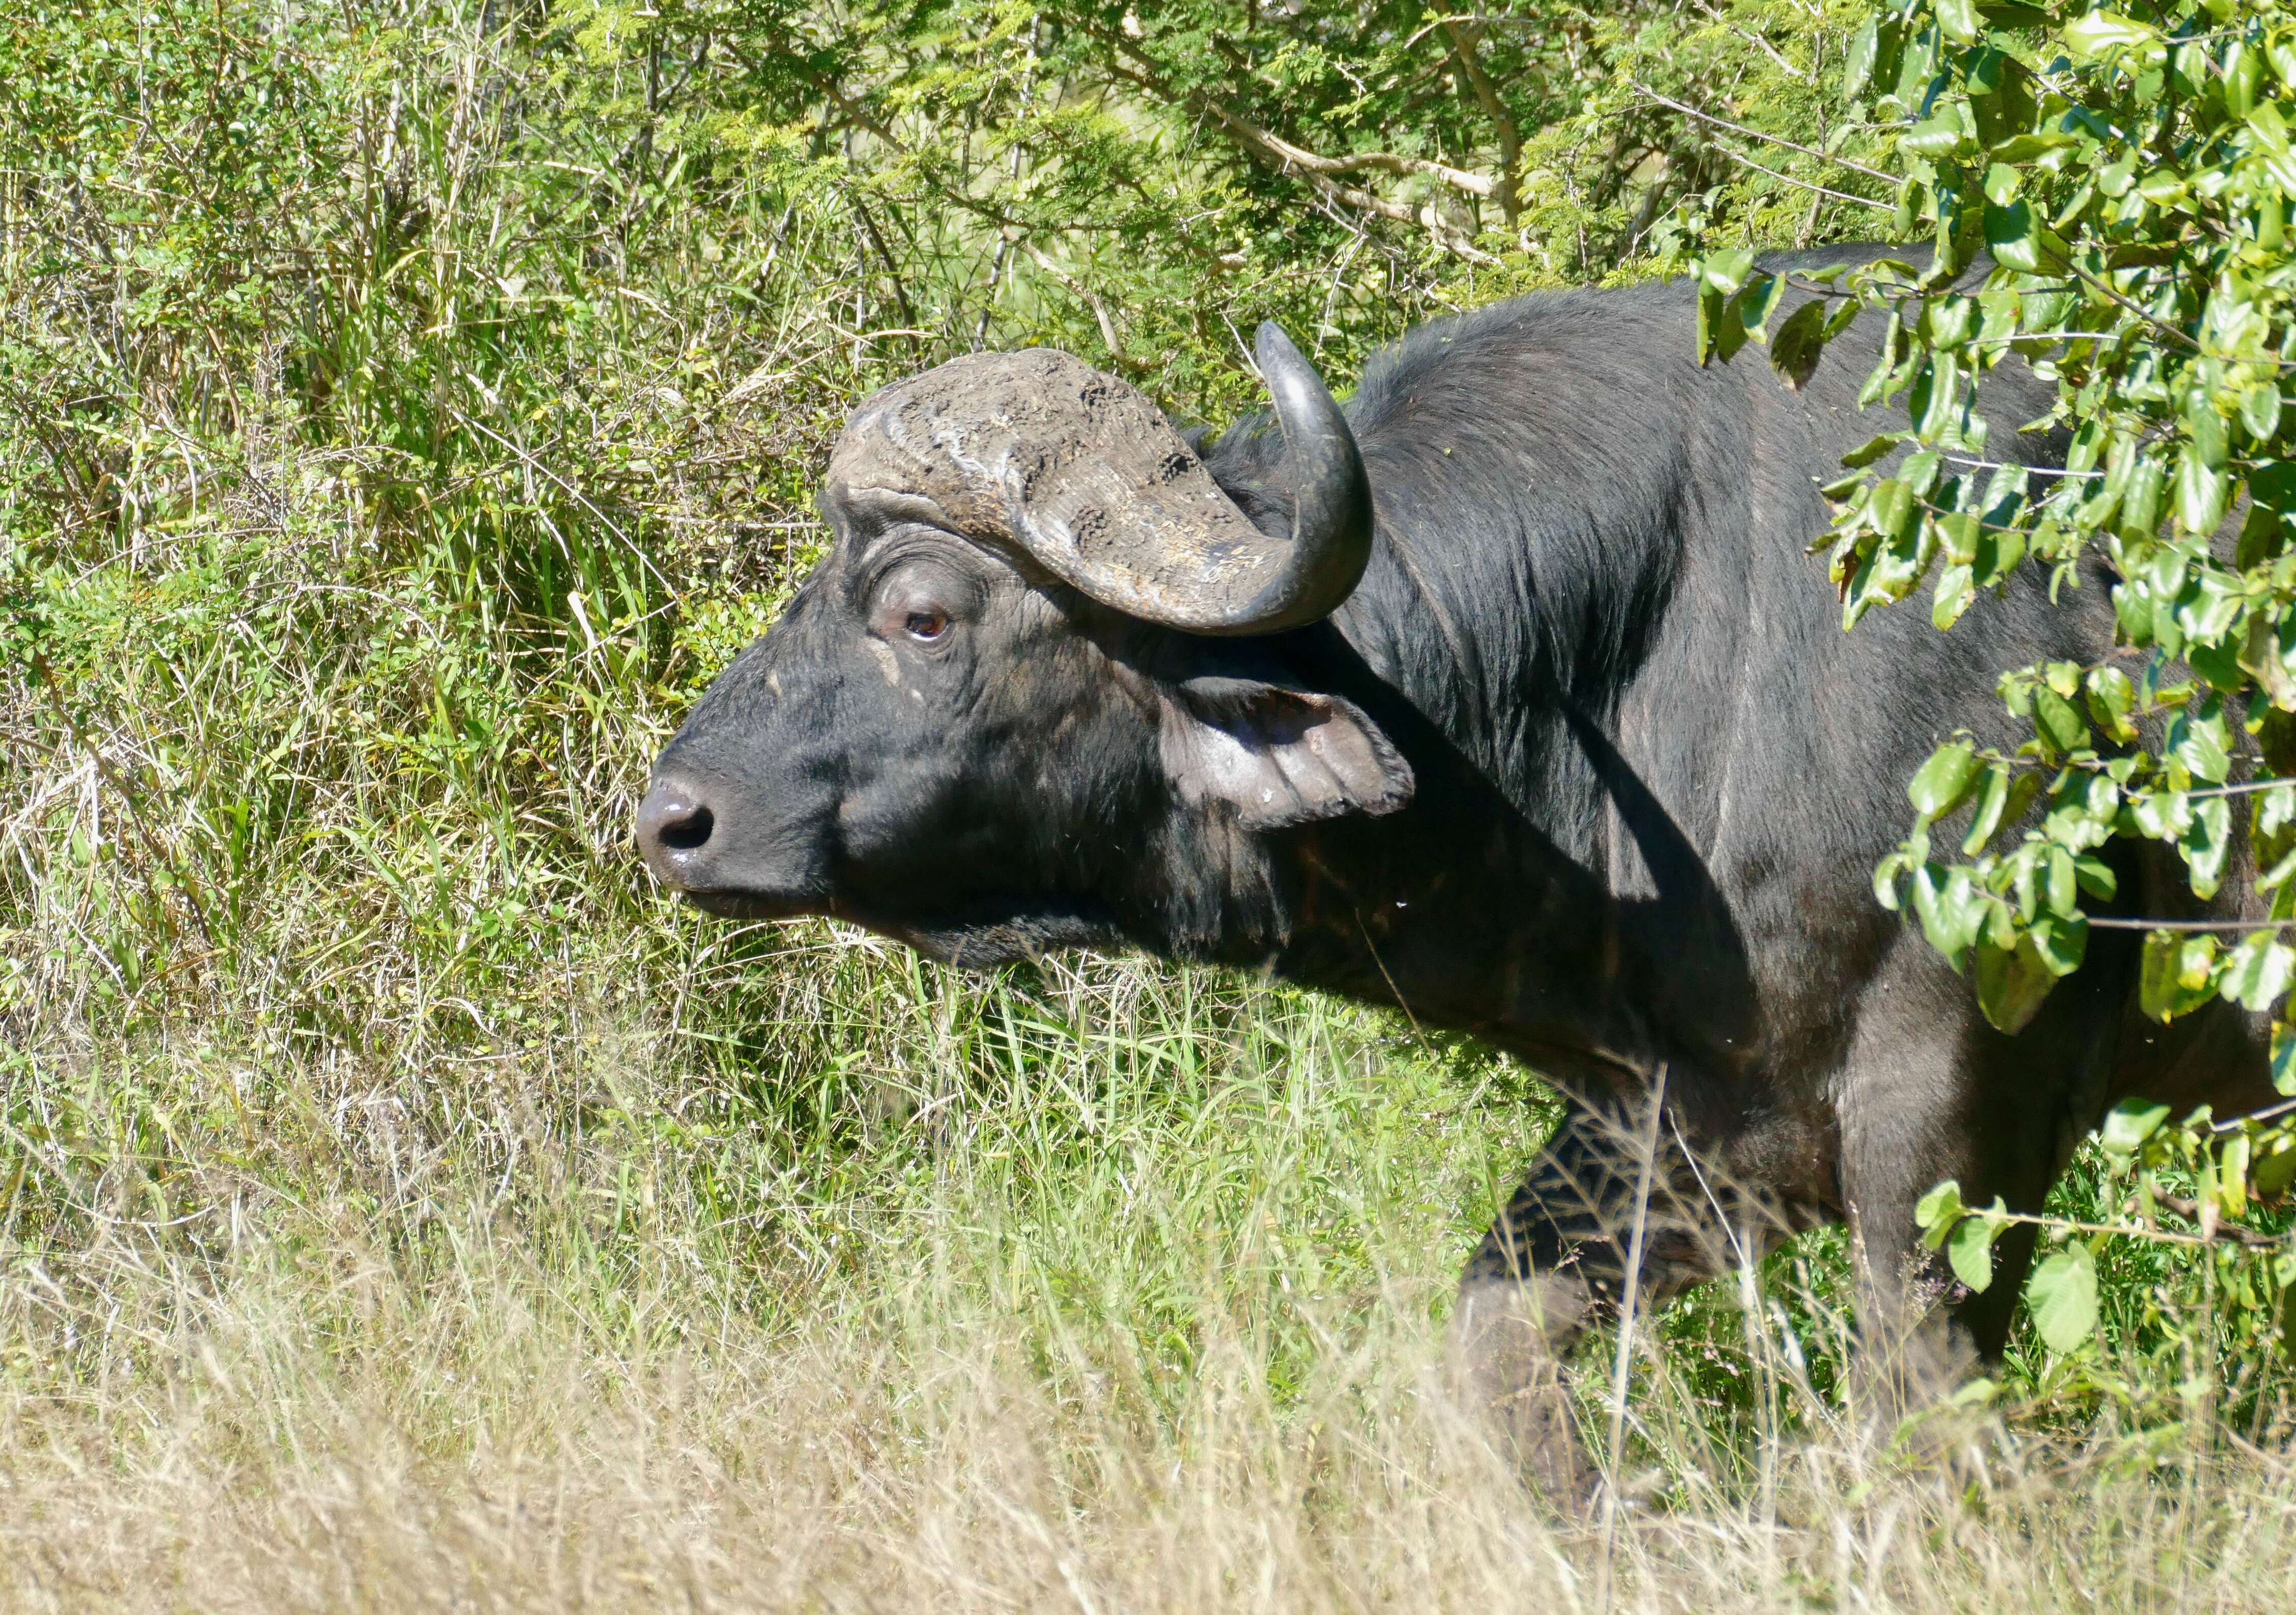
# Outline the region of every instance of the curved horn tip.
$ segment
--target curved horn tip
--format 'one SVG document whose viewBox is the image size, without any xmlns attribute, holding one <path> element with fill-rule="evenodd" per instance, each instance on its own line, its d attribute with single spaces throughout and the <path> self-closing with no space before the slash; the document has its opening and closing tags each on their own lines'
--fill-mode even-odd
<svg viewBox="0 0 2296 1615">
<path fill-rule="evenodd" d="M 1247 618 L 1260 632 L 1300 626 L 1324 618 L 1343 603 L 1361 578 L 1371 555 L 1374 526 L 1372 494 L 1359 451 L 1346 417 L 1316 371 L 1275 322 L 1267 321 L 1257 332 L 1257 354 L 1285 447 L 1285 478 L 1293 500 L 1292 545 L 1288 563 L 1256 600 Z"/>
<path fill-rule="evenodd" d="M 1264 373 L 1272 365 L 1281 365 L 1287 361 L 1293 365 L 1305 365 L 1307 361 L 1282 327 L 1272 319 L 1260 322 L 1255 332 L 1254 357 Z"/>
</svg>

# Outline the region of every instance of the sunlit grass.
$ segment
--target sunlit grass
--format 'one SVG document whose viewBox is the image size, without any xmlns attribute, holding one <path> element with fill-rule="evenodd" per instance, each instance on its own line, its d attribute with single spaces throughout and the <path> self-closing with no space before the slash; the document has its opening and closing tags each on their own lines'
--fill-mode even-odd
<svg viewBox="0 0 2296 1615">
<path fill-rule="evenodd" d="M 878 1034 L 850 1050 L 795 1021 L 764 1033 L 764 1047 L 814 1074 L 761 1100 L 751 1056 L 653 1029 L 558 1028 L 521 1054 L 386 1069 L 152 1043 L 69 1069 L 35 1060 L 12 1067 L 7 1119 L 14 1185 L 0 1248 L 0 1590 L 20 1608 L 843 1607 L 1592 1609 L 1599 1538 L 1529 1495 L 1448 1395 L 1439 1325 L 1456 1266 L 1547 1115 L 1507 1069 L 1402 1036 L 1383 1021 L 1272 990 L 1124 967 L 984 988 L 823 933 Z M 1909 1445 L 1867 1426 L 1765 1352 L 1731 1406 L 1784 1407 L 1788 1429 L 1719 1419 L 1707 1345 L 1738 1332 L 1726 1297 L 1686 1316 L 1636 1378 L 1636 1510 L 1616 1553 L 1620 1607 L 1867 1603 L 1906 1608 L 2265 1606 L 2296 1570 L 2285 1461 L 2228 1448 L 2199 1493 L 2152 1480 L 2126 1450 L 1948 1412 Z M 1827 1276 L 1787 1262 L 1765 1285 L 1816 1351 L 1838 1316 Z"/>
<path fill-rule="evenodd" d="M 1457 1269 L 1555 1115 L 1521 1067 L 1382 1015 L 1226 973 L 1093 960 L 968 978 L 833 926 L 738 927 L 668 904 L 631 857 L 626 825 L 652 757 L 706 679 L 778 609 L 817 541 L 808 484 L 845 406 L 893 365 L 851 324 L 875 276 L 820 175 L 702 162 L 646 180 L 621 162 L 642 103 L 480 27 L 493 8 L 403 0 L 364 33 L 305 8 L 234 8 L 239 70 L 270 73 L 265 114 L 218 145 L 200 96 L 154 92 L 138 105 L 167 132 L 105 147 L 139 213 L 125 253 L 47 171 L 61 138 L 119 135 L 118 63 L 159 85 L 210 82 L 207 7 L 172 33 L 121 11 L 56 11 L 89 37 L 53 59 L 55 127 L 0 127 L 0 1605 L 34 1609 L 914 1608 L 1595 1609 L 1599 1542 L 1530 1496 L 1449 1395 L 1441 1332 Z M 1939 1413 L 1901 1439 L 1855 1405 L 1842 1238 L 1824 1233 L 1700 1291 L 1641 1336 L 1619 1478 L 1636 1500 L 1617 1554 L 1620 1607 L 2260 1608 L 2290 1584 L 2286 1373 L 2276 1361 L 2232 1365 L 2235 1395 L 2189 1398 L 2190 1269 L 2115 1270 L 2119 1359 L 2067 1361 L 2021 1343 L 1995 1403 Z M 962 344 L 994 329 L 922 262 L 910 289 Z"/>
</svg>

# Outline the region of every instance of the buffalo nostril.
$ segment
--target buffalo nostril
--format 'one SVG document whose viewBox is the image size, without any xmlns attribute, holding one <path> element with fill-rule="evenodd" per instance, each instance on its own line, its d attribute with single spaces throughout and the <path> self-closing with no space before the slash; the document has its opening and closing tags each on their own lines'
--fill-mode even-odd
<svg viewBox="0 0 2296 1615">
<path fill-rule="evenodd" d="M 683 816 L 666 816 L 657 824 L 656 834 L 660 841 L 669 848 L 683 851 L 700 847 L 709 840 L 714 825 L 713 816 L 708 806 L 695 804 Z"/>
<path fill-rule="evenodd" d="M 705 846 L 715 829 L 714 813 L 696 794 L 683 784 L 658 783 L 640 807 L 635 829 L 640 848 L 657 873 L 676 883 L 680 878 L 676 871 L 684 856 Z"/>
</svg>

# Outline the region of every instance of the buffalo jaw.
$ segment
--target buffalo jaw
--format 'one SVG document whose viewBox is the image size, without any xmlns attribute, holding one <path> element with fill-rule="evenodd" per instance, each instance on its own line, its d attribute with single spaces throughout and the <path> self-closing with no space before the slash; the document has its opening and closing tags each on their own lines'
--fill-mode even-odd
<svg viewBox="0 0 2296 1615">
<path fill-rule="evenodd" d="M 774 922 L 818 916 L 847 922 L 909 947 L 944 964 L 975 970 L 1037 960 L 1062 951 L 1128 952 L 1135 945 L 1105 905 L 1094 898 L 1052 896 L 973 900 L 945 914 L 923 916 L 895 915 L 868 906 L 831 897 L 791 898 L 725 889 L 687 889 L 679 894 L 693 906 L 722 917 Z"/>
</svg>

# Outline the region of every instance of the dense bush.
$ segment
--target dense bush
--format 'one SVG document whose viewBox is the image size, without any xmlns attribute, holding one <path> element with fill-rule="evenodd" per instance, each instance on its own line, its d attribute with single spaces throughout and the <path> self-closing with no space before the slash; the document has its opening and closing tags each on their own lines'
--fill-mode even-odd
<svg viewBox="0 0 2296 1615">
<path fill-rule="evenodd" d="M 2081 176 L 2039 147 L 2006 200 L 1979 201 L 1972 149 L 1900 193 L 1913 117 L 1951 117 L 1988 47 L 1946 18 L 1841 0 L 1578 9 L 1532 0 L 1469 20 L 1411 6 L 472 3 L 80 2 L 0 19 L 0 1366 L 36 1400 L 156 1368 L 188 1294 L 226 1291 L 253 1248 L 316 1253 L 308 1315 L 324 1342 L 355 1335 L 327 1251 L 381 1252 L 413 1291 L 462 1277 L 472 1229 L 509 1217 L 588 1316 L 676 1334 L 712 1306 L 777 1328 L 814 1303 L 899 1291 L 1023 1313 L 1049 1361 L 1073 1329 L 1152 1344 L 1146 1402 L 1222 1330 L 1277 1339 L 1257 1371 L 1286 1396 L 1384 1303 L 1429 1300 L 1545 1122 L 1534 1083 L 1499 1061 L 1250 981 L 1103 964 L 972 982 L 832 928 L 734 928 L 660 903 L 628 856 L 626 821 L 652 753 L 712 672 L 771 617 L 818 544 L 810 489 L 846 408 L 877 382 L 972 348 L 1053 342 L 1124 372 L 1174 409 L 1220 420 L 1256 398 L 1238 332 L 1282 317 L 1343 386 L 1368 348 L 1424 316 L 1537 285 L 1644 274 L 1692 258 L 1742 331 L 1751 275 L 1728 250 L 1908 231 L 1931 209 L 1949 243 Z M 1710 1296 L 1675 1324 L 1673 1367 L 1693 1415 L 1647 1441 L 1678 1469 L 1752 1474 L 1747 1435 L 1828 1418 L 1840 1254 L 1819 1242 L 1788 1252 L 1751 1313 Z M 2152 1453 L 2177 1429 L 2216 1273 L 2185 1247 L 2103 1254 L 2105 1333 L 2068 1355 L 2033 1342 L 2016 1384 Z M 2222 1404 L 2269 1429 L 2285 1387 L 2251 1337 Z M 2001 333 L 1906 316 L 1900 368 Z M 1910 542 L 1948 557 L 1961 488 L 1939 473 Z M 667 1323 L 636 1299 L 666 1267 L 699 1275 Z M 2093 1221 L 2119 1209 L 2100 1166 L 2059 1207 Z"/>
<path fill-rule="evenodd" d="M 2284 930 L 2296 914 L 2296 567 L 2284 553 L 2296 506 L 2281 416 L 2296 269 L 2284 227 L 2292 187 L 2286 111 L 2296 91 L 2296 24 L 2278 7 L 2218 0 L 2112 10 L 1913 3 L 1879 6 L 1855 34 L 1842 66 L 1848 112 L 1888 133 L 1871 160 L 1840 164 L 1858 179 L 1891 184 L 1894 228 L 1927 233 L 1923 252 L 1820 276 L 1765 274 L 1741 248 L 1702 258 L 1702 343 L 1725 359 L 1753 338 L 1794 379 L 1864 305 L 1890 311 L 1866 398 L 1906 400 L 1909 428 L 1880 434 L 1849 458 L 1825 549 L 1849 626 L 1936 577 L 1931 618 L 1941 631 L 2017 568 L 2047 569 L 2053 591 L 2083 587 L 2085 562 L 2103 559 L 2120 643 L 2095 666 L 2060 661 L 2002 670 L 2002 699 L 2031 739 L 2010 751 L 1954 736 L 1910 782 L 1913 833 L 1876 873 L 1876 895 L 1915 912 L 1931 941 L 1969 976 L 1988 1018 L 2014 1032 L 2082 960 L 2092 925 L 2145 929 L 2142 1007 L 2164 1022 L 2222 996 L 2278 1016 L 2296 969 Z M 2120 1107 L 2103 1137 L 2128 1182 L 2091 1226 L 2046 1219 L 2062 1244 L 2030 1281 L 2042 1334 L 2060 1350 L 2086 1342 L 2099 1321 L 2096 1258 L 2116 1239 L 2194 1248 L 2211 1304 L 2244 1354 L 2296 1341 L 2296 1252 L 2286 1238 L 2235 1225 L 2296 1185 L 2296 1042 L 2284 1019 L 2274 1025 L 2271 1070 L 2285 1102 L 2254 1119 L 2180 1117 L 2141 1097 Z M 2155 839 L 2178 849 L 2194 898 L 2256 894 L 2228 923 L 2173 902 L 2165 913 L 2091 916 L 2117 894 L 2098 849 L 2115 836 Z M 1964 1206 L 1948 1185 L 1923 1210 L 1967 1283 L 1989 1283 L 1991 1243 L 2016 1217 Z M 2058 386 L 2057 407 L 2043 422 L 1988 420 L 1983 378 L 2001 364 L 2030 365 Z M 2054 428 L 2070 439 L 2064 470 L 2039 473 L 2021 462 L 2020 433 Z M 1963 833 L 1938 832 L 1966 808 Z"/>
</svg>

